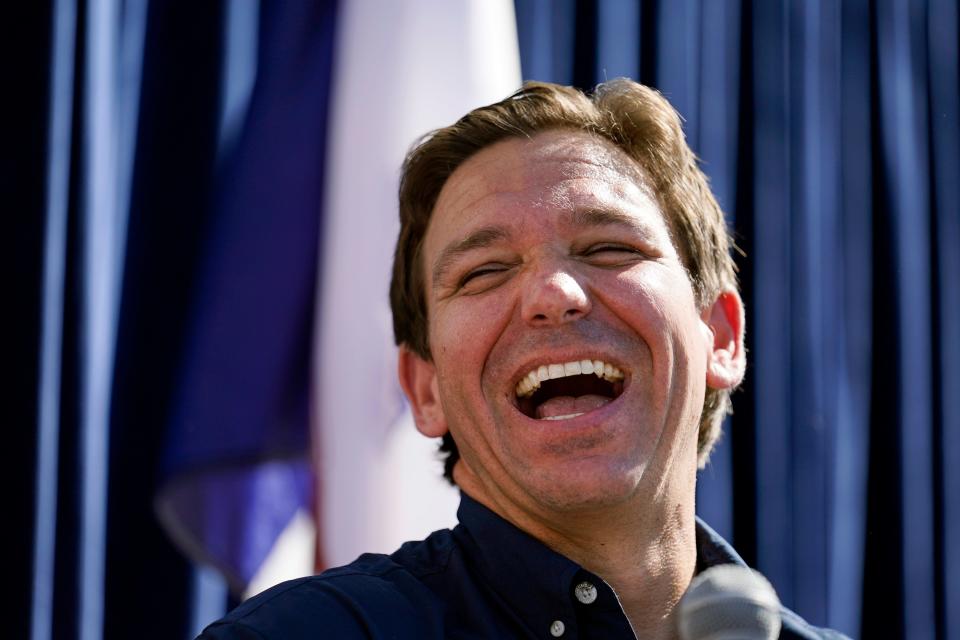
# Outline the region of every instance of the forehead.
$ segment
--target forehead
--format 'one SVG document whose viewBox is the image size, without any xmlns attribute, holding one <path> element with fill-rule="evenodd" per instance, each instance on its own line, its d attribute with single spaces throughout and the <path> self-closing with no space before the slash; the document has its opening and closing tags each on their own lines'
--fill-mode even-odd
<svg viewBox="0 0 960 640">
<path fill-rule="evenodd" d="M 459 166 L 447 180 L 439 195 L 434 210 L 434 216 L 475 218 L 488 208 L 501 209 L 505 205 L 518 204 L 535 209 L 546 207 L 565 208 L 573 206 L 571 199 L 577 197 L 636 197 L 641 190 L 647 197 L 651 195 L 639 166 L 620 149 L 606 139 L 584 132 L 552 129 L 530 138 L 509 138 L 483 149 Z"/>
</svg>

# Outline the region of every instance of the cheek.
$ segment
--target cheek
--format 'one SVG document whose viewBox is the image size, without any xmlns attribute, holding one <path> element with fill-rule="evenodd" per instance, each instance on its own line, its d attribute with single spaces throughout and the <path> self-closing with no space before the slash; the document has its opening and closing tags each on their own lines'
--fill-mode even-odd
<svg viewBox="0 0 960 640">
<path fill-rule="evenodd" d="M 627 271 L 616 274 L 607 296 L 611 304 L 625 315 L 630 314 L 652 327 L 658 327 L 662 330 L 673 333 L 683 325 L 699 319 L 691 286 L 685 276 L 679 275 L 670 269 L 666 269 L 654 264 L 644 264 Z"/>
<path fill-rule="evenodd" d="M 463 354 L 470 351 L 472 345 L 468 337 L 478 331 L 478 319 L 470 314 L 460 313 L 455 307 L 447 313 L 439 314 L 431 329 L 431 345 L 435 345 L 443 356 Z"/>
<path fill-rule="evenodd" d="M 699 314 L 691 286 L 684 272 L 652 264 L 642 264 L 633 269 L 616 274 L 609 286 L 604 289 L 607 306 L 645 342 L 650 350 L 656 366 L 671 368 L 691 361 L 704 359 L 708 351 Z"/>
<path fill-rule="evenodd" d="M 450 301 L 438 310 L 430 329 L 431 350 L 438 365 L 462 378 L 465 372 L 475 376 L 481 372 L 501 330 L 501 318 L 504 302 L 488 295 L 486 296 L 464 297 Z"/>
</svg>

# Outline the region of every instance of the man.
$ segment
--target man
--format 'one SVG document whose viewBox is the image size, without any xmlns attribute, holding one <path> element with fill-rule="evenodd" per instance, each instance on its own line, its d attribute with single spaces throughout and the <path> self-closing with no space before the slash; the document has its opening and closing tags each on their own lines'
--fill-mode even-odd
<svg viewBox="0 0 960 640">
<path fill-rule="evenodd" d="M 744 316 L 723 216 L 684 140 L 678 115 L 658 93 L 626 79 L 601 84 L 591 98 L 571 88 L 532 82 L 503 102 L 473 111 L 451 127 L 435 131 L 410 152 L 404 166 L 400 191 L 400 226 L 391 291 L 395 333 L 400 349 L 399 376 L 421 433 L 443 440 L 447 476 L 463 490 L 458 526 L 404 546 L 392 556 L 364 555 L 353 564 L 267 590 L 206 630 L 204 638 L 444 638 L 676 638 L 678 604 L 697 572 L 713 564 L 742 562 L 728 546 L 694 517 L 696 471 L 707 459 L 728 407 L 728 395 L 744 376 Z M 781 638 L 837 637 L 785 612 Z"/>
</svg>

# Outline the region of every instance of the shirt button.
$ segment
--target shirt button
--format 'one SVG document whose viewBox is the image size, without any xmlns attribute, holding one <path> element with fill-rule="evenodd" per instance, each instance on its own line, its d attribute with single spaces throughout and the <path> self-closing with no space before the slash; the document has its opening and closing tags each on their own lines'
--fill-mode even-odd
<svg viewBox="0 0 960 640">
<path fill-rule="evenodd" d="M 559 620 L 555 620 L 550 627 L 550 632 L 553 637 L 560 637 L 564 634 L 565 630 L 565 626 L 563 622 Z"/>
<path fill-rule="evenodd" d="M 575 588 L 575 596 L 582 604 L 591 604 L 597 599 L 598 593 L 596 587 L 589 582 L 584 581 L 578 584 Z"/>
</svg>

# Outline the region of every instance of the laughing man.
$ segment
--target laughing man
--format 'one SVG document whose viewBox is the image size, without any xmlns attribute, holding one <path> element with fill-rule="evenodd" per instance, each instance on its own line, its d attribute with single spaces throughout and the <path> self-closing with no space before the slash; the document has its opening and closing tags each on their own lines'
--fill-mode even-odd
<svg viewBox="0 0 960 640">
<path fill-rule="evenodd" d="M 443 440 L 447 477 L 463 491 L 457 526 L 404 546 L 391 556 L 366 554 L 350 565 L 273 587 L 208 628 L 202 638 L 629 638 L 677 638 L 677 605 L 697 573 L 714 564 L 742 563 L 730 547 L 694 517 L 696 470 L 706 462 L 728 408 L 729 393 L 744 377 L 744 315 L 723 215 L 683 136 L 678 115 L 657 92 L 622 78 L 600 85 L 591 97 L 571 88 L 532 82 L 504 101 L 472 111 L 455 124 L 432 133 L 411 151 L 404 165 L 400 191 L 400 229 L 390 290 L 395 333 L 400 349 L 399 377 L 422 434 Z M 810 626 L 785 609 L 780 638 L 840 637 Z"/>
</svg>

